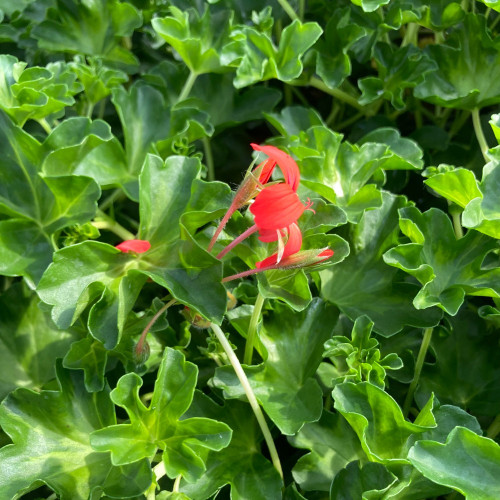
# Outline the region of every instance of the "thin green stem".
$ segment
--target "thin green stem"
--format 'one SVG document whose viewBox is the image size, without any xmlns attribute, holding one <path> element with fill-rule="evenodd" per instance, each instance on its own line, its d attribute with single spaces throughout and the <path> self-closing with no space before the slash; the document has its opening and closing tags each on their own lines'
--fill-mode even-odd
<svg viewBox="0 0 500 500">
<path fill-rule="evenodd" d="M 305 0 L 299 0 L 299 17 L 302 22 L 304 20 L 305 8 Z"/>
<path fill-rule="evenodd" d="M 179 493 L 180 484 L 182 477 L 182 475 L 178 475 L 175 480 L 174 483 L 172 491 L 174 493 Z"/>
<path fill-rule="evenodd" d="M 450 129 L 449 134 L 450 139 L 456 135 L 461 129 L 464 125 L 465 123 L 468 119 L 470 114 L 468 110 L 464 110 L 456 116 L 452 124 Z"/>
<path fill-rule="evenodd" d="M 280 461 L 270 430 L 247 377 L 239 361 L 220 327 L 212 323 L 211 328 L 221 344 L 242 386 L 262 432 L 268 448 L 274 466 L 283 480 L 283 473 Z"/>
<path fill-rule="evenodd" d="M 258 293 L 252 314 L 249 325 L 244 354 L 244 363 L 251 366 L 254 345 L 257 332 L 258 323 L 260 318 L 265 299 L 260 293 Z"/>
<path fill-rule="evenodd" d="M 452 213 L 452 217 L 453 225 L 455 233 L 457 239 L 459 239 L 463 237 L 463 229 L 461 223 L 461 215 L 458 211 L 453 211 Z"/>
<path fill-rule="evenodd" d="M 278 2 L 282 8 L 289 16 L 292 20 L 292 21 L 296 20 L 300 20 L 299 17 L 291 6 L 287 0 L 278 0 Z"/>
<path fill-rule="evenodd" d="M 494 439 L 500 432 L 500 414 L 498 414 L 488 428 L 486 432 L 486 436 L 489 438 Z"/>
<path fill-rule="evenodd" d="M 500 21 L 500 14 L 497 14 L 496 18 L 494 20 L 491 24 L 490 26 L 490 30 L 493 30 Z"/>
<path fill-rule="evenodd" d="M 401 48 L 407 45 L 412 44 L 416 46 L 418 45 L 418 37 L 419 25 L 416 23 L 408 23 L 407 28 L 406 26 L 406 31 L 401 44 Z"/>
<path fill-rule="evenodd" d="M 215 173 L 213 156 L 212 152 L 211 145 L 209 138 L 203 137 L 202 139 L 205 155 L 207 170 L 207 176 L 209 181 L 215 181 Z"/>
<path fill-rule="evenodd" d="M 363 116 L 364 116 L 364 113 L 360 112 L 361 113 L 356 113 L 356 114 L 343 121 L 337 125 L 335 127 L 336 130 L 341 130 L 344 128 L 349 126 L 357 121 Z"/>
<path fill-rule="evenodd" d="M 100 203 L 99 207 L 101 211 L 104 211 L 108 209 L 114 202 L 115 201 L 122 196 L 123 196 L 123 193 L 121 189 L 115 189 L 111 194 Z"/>
<path fill-rule="evenodd" d="M 433 328 L 425 328 L 424 334 L 421 346 L 418 354 L 416 363 L 415 368 L 414 376 L 409 388 L 403 407 L 403 413 L 405 417 L 408 415 L 415 391 L 418 384 L 423 365 L 427 352 L 432 336 Z"/>
<path fill-rule="evenodd" d="M 135 235 L 130 232 L 124 228 L 117 222 L 100 210 L 97 210 L 98 220 L 94 220 L 92 223 L 93 226 L 99 229 L 103 229 L 108 230 L 119 236 L 122 240 L 126 240 L 135 239 Z"/>
<path fill-rule="evenodd" d="M 177 299 L 172 299 L 159 309 L 158 311 L 148 323 L 142 332 L 138 342 L 135 348 L 135 351 L 139 357 L 142 352 L 145 340 L 149 331 L 151 328 L 159 318 L 166 310 L 177 302 Z"/>
<path fill-rule="evenodd" d="M 489 147 L 487 143 L 481 126 L 479 110 L 477 107 L 472 110 L 472 117 L 474 129 L 479 145 L 485 161 L 488 162 L 490 161 L 487 154 Z"/>
<path fill-rule="evenodd" d="M 94 108 L 94 104 L 90 101 L 87 101 L 85 115 L 89 118 L 91 119 L 92 117 L 93 112 Z"/>
<path fill-rule="evenodd" d="M 52 131 L 52 129 L 51 127 L 45 118 L 41 118 L 38 122 L 42 127 L 47 134 L 50 135 Z"/>
<path fill-rule="evenodd" d="M 340 100 L 361 111 L 365 112 L 365 108 L 360 104 L 358 102 L 356 98 L 345 92 L 337 88 L 333 89 L 329 88 L 323 81 L 318 78 L 313 76 L 308 83 L 313 87 L 335 97 Z"/>
<path fill-rule="evenodd" d="M 485 15 L 485 19 L 489 19 L 488 18 L 492 10 L 492 8 L 490 7 L 488 7 L 485 12 L 484 17 Z"/>
<path fill-rule="evenodd" d="M 197 73 L 191 72 L 186 80 L 181 92 L 178 97 L 178 102 L 179 102 L 187 98 L 198 76 Z"/>
</svg>

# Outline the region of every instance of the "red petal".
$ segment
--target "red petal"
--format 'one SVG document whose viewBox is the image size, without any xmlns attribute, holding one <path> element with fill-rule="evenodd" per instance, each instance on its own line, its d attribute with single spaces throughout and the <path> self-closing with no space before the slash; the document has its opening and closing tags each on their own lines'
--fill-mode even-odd
<svg viewBox="0 0 500 500">
<path fill-rule="evenodd" d="M 280 229 L 288 226 L 297 221 L 304 211 L 305 207 L 301 202 L 297 195 L 288 184 L 281 183 L 266 187 L 259 193 L 250 208 L 250 212 L 255 216 L 255 223 L 260 229 Z"/>
<path fill-rule="evenodd" d="M 297 191 L 300 180 L 300 172 L 298 166 L 291 156 L 277 148 L 269 145 L 261 146 L 252 143 L 251 146 L 254 150 L 260 151 L 268 155 L 270 159 L 277 163 L 279 167 L 282 171 L 284 176 L 285 182 L 292 187 L 293 191 Z M 271 174 L 270 172 L 267 181 Z"/>
<path fill-rule="evenodd" d="M 143 253 L 149 250 L 151 246 L 150 241 L 133 239 L 124 241 L 116 246 L 116 248 L 125 253 L 131 252 L 138 253 Z"/>
<path fill-rule="evenodd" d="M 263 184 L 267 183 L 271 176 L 274 169 L 276 165 L 276 161 L 271 159 L 269 159 L 257 166 L 254 170 L 256 170 L 263 165 L 262 170 L 259 176 L 259 181 L 262 185 Z"/>
<path fill-rule="evenodd" d="M 322 257 L 329 258 L 333 256 L 334 254 L 333 250 L 327 249 L 325 250 L 319 254 L 318 253 L 318 257 Z"/>
<path fill-rule="evenodd" d="M 293 254 L 294 254 L 300 250 L 302 243 L 302 237 L 301 232 L 298 226 L 294 223 L 288 227 L 288 239 L 285 245 L 284 251 L 282 257 L 282 262 L 288 257 Z M 256 263 L 256 268 L 262 268 L 277 265 L 277 260 L 278 254 L 276 253 L 261 261 Z"/>
</svg>

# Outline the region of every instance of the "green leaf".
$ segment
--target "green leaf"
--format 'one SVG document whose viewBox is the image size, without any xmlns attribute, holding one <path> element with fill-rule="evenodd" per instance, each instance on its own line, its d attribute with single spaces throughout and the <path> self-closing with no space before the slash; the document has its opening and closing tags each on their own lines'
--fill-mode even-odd
<svg viewBox="0 0 500 500">
<path fill-rule="evenodd" d="M 287 438 L 294 447 L 310 450 L 307 454 L 300 457 L 292 471 L 295 480 L 303 490 L 308 491 L 314 490 L 329 491 L 333 478 L 340 471 L 351 461 L 365 458 L 365 454 L 361 448 L 358 438 L 345 419 L 338 413 L 333 414 L 324 410 L 318 422 L 308 423 L 304 425 L 296 435 Z"/>
<path fill-rule="evenodd" d="M 221 69 L 224 64 L 220 60 L 220 54 L 225 44 L 230 41 L 228 37 L 233 15 L 232 11 L 224 9 L 214 13 L 207 6 L 201 17 L 195 9 L 188 9 L 183 11 L 174 6 L 170 6 L 171 16 L 152 19 L 152 25 L 154 30 L 173 47 L 193 74 L 200 74 L 213 72 Z"/>
<path fill-rule="evenodd" d="M 0 378 L 0 399 L 18 387 L 38 388 L 56 376 L 54 366 L 56 358 L 64 356 L 74 338 L 73 334 L 57 329 L 46 314 L 39 309 L 40 300 L 20 282 L 14 284 L 0 296 L 0 308 L 2 312 L 0 319 L 0 363 L 3 368 Z"/>
<path fill-rule="evenodd" d="M 482 269 L 484 257 L 497 246 L 495 240 L 473 231 L 468 232 L 464 237 L 456 240 L 451 221 L 445 213 L 433 207 L 423 214 L 415 207 L 400 208 L 400 226 L 403 233 L 410 239 L 411 243 L 400 245 L 384 253 L 384 260 L 387 264 L 400 268 L 418 279 L 423 286 L 412 302 L 417 309 L 423 309 L 437 305 L 451 315 L 455 315 L 462 304 L 466 294 L 479 296 L 500 297 L 500 288 L 499 284 L 500 269 Z"/>
<path fill-rule="evenodd" d="M 425 401 L 431 393 L 435 393 L 436 397 L 443 403 L 458 405 L 477 415 L 483 415 L 494 416 L 500 412 L 500 369 L 495 361 L 500 354 L 495 332 L 488 332 L 485 322 L 479 319 L 475 313 L 462 309 L 455 318 L 450 318 L 450 329 L 438 328 L 434 333 L 431 342 L 431 347 L 436 363 L 425 363 L 422 372 L 416 395 L 418 401 Z M 473 352 L 474 356 L 469 355 Z"/>
<path fill-rule="evenodd" d="M 277 303 L 275 307 L 275 314 L 264 323 L 259 338 L 269 354 L 264 362 L 256 366 L 246 367 L 245 371 L 257 398 L 268 415 L 284 434 L 291 435 L 295 433 L 307 422 L 317 421 L 320 417 L 322 409 L 322 391 L 317 381 L 312 378 L 321 360 L 322 343 L 330 337 L 338 315 L 337 309 L 318 299 L 313 299 L 312 303 L 305 311 L 292 314 L 289 309 Z M 232 367 L 228 367 L 217 368 L 213 382 L 216 387 L 224 389 L 224 393 L 227 398 L 240 398 L 245 396 Z M 314 330 L 314 337 L 309 333 Z"/>
<path fill-rule="evenodd" d="M 362 7 L 363 11 L 368 12 L 373 12 L 377 10 L 379 8 L 384 5 L 386 5 L 391 1 L 389 0 L 351 0 L 354 4 Z"/>
<path fill-rule="evenodd" d="M 382 97 L 390 101 L 396 109 L 400 110 L 405 108 L 404 96 L 405 90 L 414 87 L 423 80 L 425 75 L 437 67 L 436 63 L 424 52 L 412 45 L 395 49 L 386 43 L 378 43 L 374 49 L 374 56 L 379 74 L 379 77 L 366 77 L 359 80 L 358 85 L 362 92 L 359 103 L 366 106 Z"/>
<path fill-rule="evenodd" d="M 443 173 L 439 173 L 424 182 L 441 195 L 465 209 L 462 215 L 462 224 L 466 227 L 477 230 L 494 238 L 500 238 L 500 212 L 497 201 L 499 193 L 498 186 L 500 182 L 500 148 L 497 147 L 491 151 L 492 161 L 486 164 L 483 170 L 482 182 L 478 183 L 474 175 L 470 170 L 459 168 Z"/>
<path fill-rule="evenodd" d="M 256 421 L 247 403 L 236 401 L 227 401 L 223 407 L 216 404 L 209 398 L 199 391 L 195 391 L 193 403 L 183 417 L 206 417 L 226 423 L 233 431 L 231 442 L 227 447 L 220 451 L 209 451 L 206 461 L 206 470 L 202 477 L 192 484 L 182 480 L 180 490 L 195 500 L 203 500 L 210 497 L 226 484 L 231 485 L 231 499 L 236 500 L 250 499 L 255 500 L 281 500 L 281 493 L 282 481 L 269 460 L 264 457 L 260 451 L 260 444 L 263 439 Z"/>
<path fill-rule="evenodd" d="M 152 482 L 152 471 L 146 459 L 124 467 L 112 466 L 108 453 L 97 453 L 90 447 L 89 436 L 93 431 L 114 423 L 115 419 L 107 390 L 90 394 L 85 391 L 82 378 L 77 372 L 64 370 L 59 363 L 57 369 L 60 390 L 37 393 L 26 389 L 17 389 L 5 399 L 0 407 L 0 423 L 3 429 L 12 439 L 14 444 L 8 445 L 0 449 L 0 458 L 2 465 L 0 472 L 0 488 L 5 498 L 14 498 L 37 487 L 43 482 L 56 492 L 62 500 L 87 500 L 95 490 L 123 498 L 130 498 L 141 494 Z"/>
<path fill-rule="evenodd" d="M 318 41 L 315 47 L 317 54 L 316 71 L 329 88 L 335 88 L 341 85 L 344 79 L 351 74 L 351 61 L 348 52 L 351 46 L 363 37 L 367 35 L 367 31 L 361 26 L 355 23 L 352 19 L 351 9 L 347 7 L 340 9 L 336 9 L 326 25 L 324 35 Z"/>
<path fill-rule="evenodd" d="M 342 311 L 354 321 L 358 316 L 367 315 L 374 323 L 374 330 L 385 336 L 393 335 L 402 329 L 404 325 L 427 327 L 437 325 L 442 314 L 436 309 L 421 311 L 415 310 L 411 302 L 417 290 L 416 285 L 401 282 L 397 277 L 397 273 L 383 262 L 382 253 L 396 243 L 399 231 L 397 209 L 407 204 L 405 198 L 382 192 L 383 204 L 381 208 L 365 212 L 360 221 L 352 230 L 350 240 L 351 254 L 341 263 L 321 272 L 321 293 L 323 297 L 337 305 Z"/>
<path fill-rule="evenodd" d="M 218 451 L 227 446 L 231 439 L 231 429 L 225 424 L 208 418 L 198 417 L 178 420 L 190 406 L 197 379 L 198 370 L 196 365 L 185 361 L 183 354 L 170 348 L 166 348 L 157 377 L 150 406 L 146 408 L 139 397 L 139 389 L 142 385 L 142 379 L 134 373 L 125 374 L 118 382 L 117 386 L 111 393 L 111 398 L 115 404 L 125 409 L 131 419 L 129 424 L 110 425 L 91 434 L 91 446 L 98 451 L 111 451 L 111 461 L 116 465 L 124 465 L 132 463 L 143 458 L 153 458 L 158 448 L 163 449 L 163 460 L 168 477 L 174 478 L 180 474 L 190 482 L 200 478 L 206 469 L 203 458 L 199 455 L 206 449 Z"/>
<path fill-rule="evenodd" d="M 445 44 L 438 44 L 428 47 L 432 59 L 437 63 L 438 69 L 434 72 L 426 74 L 423 81 L 415 89 L 415 96 L 432 103 L 443 106 L 470 110 L 474 108 L 480 108 L 500 102 L 500 75 L 498 68 L 500 68 L 500 43 L 498 39 L 492 40 L 486 28 L 484 16 L 469 14 L 465 18 L 463 24 L 452 33 Z"/>
<path fill-rule="evenodd" d="M 450 434 L 444 445 L 434 441 L 418 441 L 410 451 L 409 458 L 413 465 L 428 478 L 437 483 L 448 486 L 463 494 L 469 500 L 495 500 L 500 494 L 500 446 L 492 440 L 478 435 L 472 431 L 463 427 L 456 427 Z"/>
<path fill-rule="evenodd" d="M 221 61 L 224 65 L 236 67 L 236 76 L 234 80 L 234 87 L 241 88 L 258 82 L 275 78 L 286 82 L 294 80 L 300 76 L 303 69 L 302 58 L 304 54 L 318 39 L 322 32 L 321 26 L 314 22 L 302 23 L 296 19 L 282 31 L 278 49 L 273 43 L 269 35 L 249 26 L 244 25 L 238 26 L 231 32 L 231 37 L 234 41 L 223 48 Z"/>
<path fill-rule="evenodd" d="M 335 408 L 344 416 L 356 433 L 361 442 L 361 446 L 371 461 L 375 461 L 385 465 L 408 464 L 407 455 L 409 449 L 413 443 L 413 438 L 437 425 L 431 413 L 430 421 L 423 425 L 408 422 L 404 417 L 401 409 L 393 398 L 381 389 L 367 382 L 357 383 L 344 383 L 336 386 L 332 394 L 335 404 Z"/>
<path fill-rule="evenodd" d="M 0 69 L 3 75 L 2 83 L 0 85 L 0 106 L 15 122 L 21 126 L 29 119 L 40 120 L 50 115 L 60 116 L 65 108 L 75 103 L 73 96 L 81 91 L 81 86 L 75 82 L 76 77 L 65 63 L 60 62 L 48 64 L 45 68 L 37 67 L 26 68 L 26 63 L 18 61 L 16 57 L 3 54 L 0 58 Z"/>
<path fill-rule="evenodd" d="M 385 498 L 384 495 L 395 482 L 397 482 L 397 477 L 393 474 L 382 464 L 369 462 L 362 466 L 358 460 L 347 465 L 347 467 L 338 472 L 331 486 L 330 495 L 330 500 L 356 500 L 360 498 L 374 500 Z"/>
<path fill-rule="evenodd" d="M 142 17 L 139 11 L 129 3 L 122 3 L 116 0 L 96 0 L 90 3 L 79 3 L 74 0 L 56 0 L 57 8 L 48 10 L 48 17 L 33 29 L 32 36 L 38 40 L 39 47 L 51 51 L 58 51 L 84 54 L 90 56 L 101 56 L 110 64 L 117 64 L 126 70 L 133 70 L 137 65 L 137 61 L 134 55 L 120 44 L 120 37 L 126 37 L 131 36 L 134 30 L 142 25 Z"/>
</svg>

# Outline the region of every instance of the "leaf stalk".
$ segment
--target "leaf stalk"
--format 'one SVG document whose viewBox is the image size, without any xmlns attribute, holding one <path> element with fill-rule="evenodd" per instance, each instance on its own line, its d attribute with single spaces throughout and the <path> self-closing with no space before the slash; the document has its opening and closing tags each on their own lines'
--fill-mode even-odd
<svg viewBox="0 0 500 500">
<path fill-rule="evenodd" d="M 260 317 L 265 300 L 261 293 L 258 293 L 252 314 L 250 321 L 245 347 L 244 356 L 244 364 L 251 365 L 254 345 L 257 332 L 257 328 Z"/>
</svg>

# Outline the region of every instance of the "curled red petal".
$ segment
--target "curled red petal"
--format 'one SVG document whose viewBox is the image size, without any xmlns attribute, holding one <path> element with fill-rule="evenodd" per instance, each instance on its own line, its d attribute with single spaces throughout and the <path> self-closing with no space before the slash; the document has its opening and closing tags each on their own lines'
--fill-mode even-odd
<svg viewBox="0 0 500 500">
<path fill-rule="evenodd" d="M 256 167 L 254 170 L 255 170 L 259 169 L 262 165 L 262 170 L 260 174 L 258 179 L 261 184 L 264 184 L 268 182 L 276 165 L 276 161 L 272 159 L 267 159 Z"/>
<path fill-rule="evenodd" d="M 281 235 L 285 237 L 284 231 L 280 229 L 281 230 L 276 230 L 260 229 L 259 231 L 259 235 L 258 239 L 263 242 L 267 243 L 277 241 L 278 239 L 278 231 L 281 231 Z"/>
<path fill-rule="evenodd" d="M 144 240 L 133 239 L 124 241 L 116 246 L 116 248 L 125 253 L 133 252 L 136 253 L 143 253 L 147 251 L 152 247 L 148 240 Z"/>
<path fill-rule="evenodd" d="M 259 193 L 250 208 L 250 212 L 255 216 L 255 223 L 260 229 L 271 230 L 284 228 L 297 221 L 304 211 L 305 207 L 300 200 L 298 196 L 288 184 L 281 183 L 266 187 Z"/>
<path fill-rule="evenodd" d="M 331 249 L 327 249 L 318 254 L 318 257 L 323 257 L 326 259 L 331 257 L 334 255 L 334 251 L 330 250 Z"/>
<path fill-rule="evenodd" d="M 269 159 L 273 160 L 283 172 L 285 182 L 292 187 L 293 191 L 297 191 L 300 180 L 300 172 L 296 162 L 290 155 L 273 146 L 267 145 L 262 146 L 252 143 L 251 146 L 254 150 L 260 151 L 268 155 Z M 272 172 L 272 169 L 267 179 L 268 180 Z"/>
<path fill-rule="evenodd" d="M 300 229 L 297 224 L 293 223 L 288 228 L 288 239 L 285 245 L 283 254 L 281 262 L 291 255 L 299 251 L 302 245 L 302 235 Z M 256 267 L 259 269 L 266 267 L 273 266 L 280 267 L 277 261 L 278 257 L 277 252 L 269 257 L 261 261 L 256 263 Z"/>
</svg>

